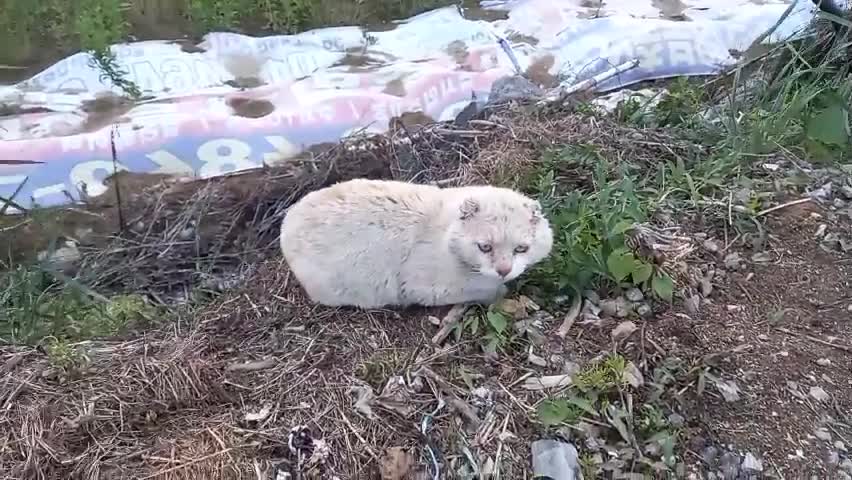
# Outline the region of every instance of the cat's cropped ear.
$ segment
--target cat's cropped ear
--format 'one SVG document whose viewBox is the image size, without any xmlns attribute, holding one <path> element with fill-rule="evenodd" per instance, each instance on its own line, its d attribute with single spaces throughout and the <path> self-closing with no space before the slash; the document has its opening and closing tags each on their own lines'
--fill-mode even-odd
<svg viewBox="0 0 852 480">
<path fill-rule="evenodd" d="M 532 214 L 532 222 L 533 224 L 537 223 L 544 218 L 543 216 L 541 204 L 537 200 L 533 200 L 527 205 Z"/>
<path fill-rule="evenodd" d="M 471 218 L 480 210 L 479 202 L 475 199 L 469 197 L 465 199 L 462 203 L 460 207 L 460 219 L 465 220 Z"/>
</svg>

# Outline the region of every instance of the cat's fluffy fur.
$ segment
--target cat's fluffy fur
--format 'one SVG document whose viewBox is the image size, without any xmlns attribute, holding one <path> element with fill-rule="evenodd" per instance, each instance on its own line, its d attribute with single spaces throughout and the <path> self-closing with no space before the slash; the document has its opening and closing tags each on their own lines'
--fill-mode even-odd
<svg viewBox="0 0 852 480">
<path fill-rule="evenodd" d="M 355 306 L 365 308 L 414 305 L 434 306 L 471 302 L 491 302 L 506 293 L 504 283 L 516 278 L 530 266 L 544 259 L 552 248 L 553 234 L 538 202 L 512 190 L 488 186 L 445 188 L 400 182 L 358 179 L 340 183 L 308 194 L 288 210 L 281 229 L 281 248 L 290 269 L 313 301 L 330 306 Z"/>
</svg>

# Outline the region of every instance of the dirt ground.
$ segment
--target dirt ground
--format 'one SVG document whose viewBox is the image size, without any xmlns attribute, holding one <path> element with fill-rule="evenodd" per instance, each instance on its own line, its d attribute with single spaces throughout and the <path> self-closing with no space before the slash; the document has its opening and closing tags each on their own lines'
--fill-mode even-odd
<svg viewBox="0 0 852 480">
<path fill-rule="evenodd" d="M 593 321 L 576 320 L 564 340 L 555 334 L 570 308 L 541 309 L 516 295 L 523 309 L 512 326 L 524 339 L 494 359 L 470 335 L 436 344 L 431 341 L 448 309 L 366 310 L 320 308 L 307 301 L 274 246 L 277 218 L 299 194 L 283 195 L 274 183 L 303 173 L 266 172 L 260 192 L 226 186 L 230 181 L 245 185 L 246 178 L 209 182 L 191 193 L 183 186 L 175 204 L 204 206 L 168 214 L 169 196 L 156 189 L 137 213 L 152 220 L 108 245 L 84 251 L 81 269 L 106 271 L 98 285 L 155 293 L 172 308 L 168 316 L 126 338 L 84 343 L 86 368 L 72 371 L 56 368 L 41 349 L 0 346 L 0 478 L 268 479 L 301 478 L 373 479 L 477 478 L 474 472 L 506 479 L 530 478 L 530 442 L 560 434 L 538 423 L 535 407 L 558 390 L 536 390 L 533 379 L 563 374 L 615 350 L 635 363 L 646 382 L 636 393 L 637 403 L 649 396 L 665 362 L 678 358 L 681 370 L 665 398 L 667 414 L 681 416 L 678 478 L 840 478 L 852 464 L 847 448 L 852 448 L 852 304 L 851 256 L 823 248 L 817 232 L 852 234 L 851 219 L 815 201 L 790 205 L 765 215 L 766 243 L 756 251 L 745 238 L 729 237 L 724 226 L 687 224 L 681 232 L 696 248 L 684 261 L 689 272 L 673 305 L 655 304 L 651 317 L 634 319 L 636 330 L 615 342 L 611 332 L 624 321 L 602 315 Z M 433 172 L 425 181 L 478 176 L 507 154 L 521 163 L 536 141 L 571 142 L 571 135 L 584 136 L 588 121 L 565 126 L 565 117 L 534 120 L 534 127 L 476 125 L 487 134 L 458 143 L 458 137 L 429 137 L 430 152 L 466 150 L 467 163 L 456 154 L 406 155 L 396 143 L 384 144 L 384 154 L 373 154 L 371 176 L 401 178 Z M 196 309 L 179 304 L 180 286 L 203 283 L 220 294 Z M 299 193 L 347 176 L 337 171 L 299 184 Z M 599 447 L 605 463 L 636 463 L 610 447 Z M 572 439 L 585 453 L 596 438 L 576 431 Z M 217 268 L 198 273 L 199 247 Z M 201 242 L 175 241 L 188 227 Z M 743 466 L 749 455 L 760 463 L 760 470 Z M 260 198 L 274 191 L 277 201 Z"/>
</svg>

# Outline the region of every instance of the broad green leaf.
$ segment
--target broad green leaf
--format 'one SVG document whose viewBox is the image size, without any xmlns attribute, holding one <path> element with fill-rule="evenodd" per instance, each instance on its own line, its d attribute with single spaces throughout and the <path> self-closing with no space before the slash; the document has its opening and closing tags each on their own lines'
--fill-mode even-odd
<svg viewBox="0 0 852 480">
<path fill-rule="evenodd" d="M 594 417 L 599 417 L 600 415 L 592 403 L 592 402 L 585 398 L 579 397 L 572 397 L 567 401 L 571 404 L 579 408 L 590 415 Z"/>
<path fill-rule="evenodd" d="M 490 325 L 499 333 L 503 333 L 507 327 L 508 321 L 506 316 L 500 312 L 496 311 L 489 311 L 487 314 L 487 319 Z"/>
<path fill-rule="evenodd" d="M 848 144 L 848 119 L 847 112 L 840 103 L 834 103 L 807 120 L 806 131 L 808 137 L 826 144 L 841 146 Z"/>
<path fill-rule="evenodd" d="M 674 286 L 672 279 L 667 275 L 663 274 L 654 275 L 652 282 L 652 288 L 654 292 L 658 297 L 667 301 L 671 301 L 673 297 Z"/>
<path fill-rule="evenodd" d="M 633 272 L 635 258 L 634 258 L 633 254 L 623 249 L 619 249 L 612 252 L 607 259 L 606 264 L 610 273 L 616 282 L 621 282 Z"/>
<path fill-rule="evenodd" d="M 568 402 L 563 399 L 548 399 L 539 404 L 536 412 L 540 422 L 548 426 L 553 426 L 558 425 L 565 421 L 570 414 L 570 408 Z"/>
<path fill-rule="evenodd" d="M 633 282 L 638 285 L 648 280 L 651 276 L 653 272 L 653 267 L 649 264 L 640 260 L 636 260 L 632 274 Z"/>
</svg>

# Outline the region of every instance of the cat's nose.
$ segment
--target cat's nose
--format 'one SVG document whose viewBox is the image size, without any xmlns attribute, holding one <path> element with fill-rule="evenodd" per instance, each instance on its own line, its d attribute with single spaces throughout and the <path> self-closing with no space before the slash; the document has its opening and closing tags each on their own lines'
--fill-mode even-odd
<svg viewBox="0 0 852 480">
<path fill-rule="evenodd" d="M 501 277 L 505 277 L 510 274 L 512 270 L 512 266 L 510 265 L 499 265 L 496 267 L 496 271 Z"/>
</svg>

